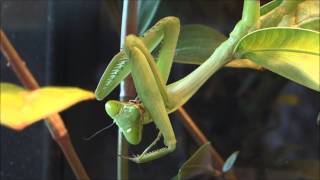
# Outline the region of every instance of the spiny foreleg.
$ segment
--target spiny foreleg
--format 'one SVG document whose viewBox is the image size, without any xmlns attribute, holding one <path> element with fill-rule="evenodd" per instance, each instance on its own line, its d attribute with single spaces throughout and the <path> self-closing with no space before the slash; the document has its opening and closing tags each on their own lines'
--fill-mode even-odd
<svg viewBox="0 0 320 180">
<path fill-rule="evenodd" d="M 162 79 L 158 72 L 154 75 L 155 69 L 150 69 L 152 68 L 149 63 L 153 61 L 151 54 L 142 47 L 137 37 L 133 36 L 127 36 L 125 45 L 126 43 L 124 50 L 129 58 L 131 71 L 135 87 L 136 87 L 137 93 L 140 99 L 144 105 L 145 110 L 148 111 L 156 126 L 158 128 L 164 139 L 164 143 L 166 147 L 151 152 L 147 152 L 150 147 L 152 147 L 152 144 L 148 147 L 146 151 L 140 155 L 129 159 L 135 162 L 141 163 L 153 160 L 161 157 L 171 152 L 175 149 L 176 145 L 176 141 L 173 129 L 166 110 L 164 101 L 162 96 L 160 90 L 165 88 L 165 86 Z M 158 77 L 157 81 L 155 77 Z"/>
</svg>

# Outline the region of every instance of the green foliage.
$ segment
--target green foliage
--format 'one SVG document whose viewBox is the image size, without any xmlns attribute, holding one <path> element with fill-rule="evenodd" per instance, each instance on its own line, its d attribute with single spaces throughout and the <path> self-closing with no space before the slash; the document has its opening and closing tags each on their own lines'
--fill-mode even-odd
<svg viewBox="0 0 320 180">
<path fill-rule="evenodd" d="M 296 26 L 303 28 L 319 31 L 320 17 L 319 19 L 320 11 L 320 1 L 318 0 L 307 0 L 299 4 L 295 13 L 296 14 L 295 18 Z"/>
<path fill-rule="evenodd" d="M 182 26 L 179 37 L 175 55 L 174 60 L 175 63 L 190 64 L 201 64 L 206 61 L 220 44 L 227 39 L 223 34 L 216 30 L 207 26 L 201 25 L 186 25 Z M 246 68 L 259 69 L 262 67 L 249 60 L 245 59 L 236 59 L 226 64 L 226 67 L 239 68 Z"/>
<path fill-rule="evenodd" d="M 66 109 L 71 106 L 79 102 L 84 100 L 93 99 L 95 95 L 91 92 L 77 88 L 65 87 L 46 87 L 32 91 L 28 91 L 21 87 L 13 84 L 7 83 L 1 83 L 1 115 L 0 119 L 2 125 L 9 127 L 16 130 L 21 130 L 26 127 L 35 122 L 47 117 L 52 114 L 59 112 Z"/>
<path fill-rule="evenodd" d="M 221 43 L 227 39 L 223 34 L 214 29 L 207 26 L 201 25 L 186 25 L 182 27 L 180 33 L 176 50 L 176 53 L 174 58 L 174 62 L 178 63 L 189 64 L 201 64 L 210 57 L 212 53 Z"/>
<path fill-rule="evenodd" d="M 319 9 L 320 5 L 318 0 L 294 0 L 296 1 L 288 0 L 275 0 L 265 5 L 261 9 L 261 28 L 274 27 L 299 27 L 319 31 L 319 19 L 320 11 Z"/>
<path fill-rule="evenodd" d="M 289 79 L 312 89 L 320 91 L 319 62 L 319 58 L 320 54 L 319 49 L 319 32 L 309 30 L 293 28 L 268 28 L 255 31 L 242 38 L 235 49 L 236 54 L 238 58 L 246 58 L 251 60 L 255 63 L 260 65 L 272 71 Z"/>
<path fill-rule="evenodd" d="M 308 21 L 305 21 L 299 25 L 301 26 L 299 27 L 303 28 L 313 30 L 319 31 L 320 29 L 320 19 L 318 18 L 314 18 L 316 19 L 312 19 Z"/>
<path fill-rule="evenodd" d="M 262 16 L 266 14 L 274 9 L 280 5 L 283 1 L 284 0 L 274 0 L 272 1 L 271 1 L 264 5 L 260 8 L 260 15 Z"/>
<path fill-rule="evenodd" d="M 138 28 L 139 34 L 142 35 L 147 29 L 152 21 L 153 18 L 158 8 L 161 1 L 161 0 L 148 0 L 144 1 L 139 1 L 139 6 L 138 11 L 139 15 Z"/>
<path fill-rule="evenodd" d="M 190 178 L 203 174 L 214 175 L 214 170 L 212 166 L 212 158 L 209 150 L 210 144 L 210 142 L 207 142 L 207 143 L 201 146 L 180 168 L 178 174 L 172 179 L 182 180 Z"/>
</svg>

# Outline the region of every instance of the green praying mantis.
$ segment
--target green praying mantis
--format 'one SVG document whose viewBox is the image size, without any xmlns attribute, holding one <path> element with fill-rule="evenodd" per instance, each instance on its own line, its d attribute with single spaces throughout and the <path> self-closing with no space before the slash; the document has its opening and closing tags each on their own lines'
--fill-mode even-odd
<svg viewBox="0 0 320 180">
<path fill-rule="evenodd" d="M 220 45 L 207 60 L 191 73 L 179 81 L 166 85 L 172 65 L 179 34 L 180 26 L 179 18 L 173 17 L 167 17 L 162 19 L 157 23 L 141 37 L 133 35 L 128 35 L 125 40 L 124 48 L 115 56 L 107 67 L 95 91 L 97 100 L 102 100 L 131 72 L 138 96 L 138 100 L 123 102 L 112 100 L 108 101 L 105 106 L 107 113 L 116 123 L 123 133 L 128 142 L 132 144 L 137 144 L 141 141 L 143 125 L 148 123 L 153 122 L 159 130 L 157 138 L 139 155 L 127 158 L 137 163 L 147 162 L 161 157 L 173 151 L 176 147 L 176 139 L 168 114 L 174 111 L 189 100 L 208 79 L 220 68 L 233 59 L 234 49 L 239 40 L 249 32 L 257 28 L 260 14 L 260 4 L 258 0 L 245 0 L 242 17 L 230 34 L 229 38 Z M 162 135 L 165 147 L 154 151 L 149 152 Z M 150 54 L 161 42 L 161 48 L 156 59 Z"/>
</svg>

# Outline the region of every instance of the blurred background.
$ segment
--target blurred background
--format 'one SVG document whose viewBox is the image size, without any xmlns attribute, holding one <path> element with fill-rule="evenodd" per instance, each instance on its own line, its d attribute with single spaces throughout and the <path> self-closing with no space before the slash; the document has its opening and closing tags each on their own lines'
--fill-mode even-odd
<svg viewBox="0 0 320 180">
<path fill-rule="evenodd" d="M 319 93 L 299 85 L 268 71 L 259 72 L 254 70 L 224 68 L 214 75 L 185 106 L 187 110 L 224 159 L 237 149 L 241 152 L 235 166 L 235 172 L 239 180 L 290 180 L 319 179 L 319 127 L 316 120 L 320 105 Z M 118 1 L 106 0 L 70 0 L 66 1 L 52 0 L 1 0 L 1 26 L 41 85 L 75 86 L 94 91 L 101 75 L 109 61 L 119 50 L 119 24 L 121 8 Z M 19 133 L 1 126 L 1 165 L 0 178 L 4 180 L 33 179 L 59 180 L 75 178 L 57 145 L 52 140 L 47 129 L 41 121 Z M 104 111 L 104 101 L 93 100 L 81 103 L 62 113 L 64 119 L 75 147 L 90 177 L 95 180 L 116 179 L 116 165 L 117 129 L 115 125 L 91 140 L 87 141 L 83 139 L 113 122 Z M 227 36 L 241 16 L 242 2 L 237 0 L 219 1 L 200 0 L 196 1 L 183 0 L 161 1 L 152 24 L 166 16 L 178 16 L 182 24 L 204 24 L 219 30 Z M 170 116 L 178 143 L 175 151 L 167 156 L 145 164 L 129 163 L 130 167 L 129 178 L 134 179 L 169 179 L 176 175 L 181 165 L 198 147 L 192 136 L 188 133 L 177 116 L 173 112 Z M 129 154 L 141 153 L 157 135 L 154 125 L 146 125 L 144 129 L 143 142 L 138 146 L 130 146 Z M 175 65 L 170 76 L 170 82 L 178 80 L 193 70 L 195 65 Z M 1 54 L 1 80 L 20 84 L 8 65 Z M 107 99 L 118 99 L 119 89 L 116 90 Z M 202 176 L 194 179 L 213 179 L 215 178 Z"/>
</svg>

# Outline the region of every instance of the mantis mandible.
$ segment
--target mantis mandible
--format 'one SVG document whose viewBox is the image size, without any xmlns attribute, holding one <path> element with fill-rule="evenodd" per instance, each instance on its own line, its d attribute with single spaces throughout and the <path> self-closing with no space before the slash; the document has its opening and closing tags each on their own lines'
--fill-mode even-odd
<svg viewBox="0 0 320 180">
<path fill-rule="evenodd" d="M 245 35 L 257 27 L 259 16 L 259 8 L 260 4 L 258 0 L 245 0 L 244 5 L 242 18 L 235 27 L 226 41 L 221 44 L 207 60 L 191 73 L 179 81 L 166 85 L 173 61 L 176 46 L 179 34 L 180 26 L 179 19 L 175 17 L 167 17 L 162 19 L 157 23 L 141 37 L 133 35 L 128 35 L 125 40 L 125 45 L 122 51 L 115 55 L 102 76 L 95 92 L 98 100 L 102 100 L 131 72 L 138 96 L 139 101 L 122 102 L 113 100 L 107 102 L 105 106 L 107 112 L 121 129 L 128 142 L 132 144 L 137 144 L 141 141 L 143 124 L 154 122 L 159 131 L 157 138 L 146 148 L 142 154 L 128 158 L 137 163 L 147 162 L 161 157 L 173 151 L 176 146 L 176 140 L 174 132 L 169 119 L 168 114 L 174 111 L 189 100 L 197 91 L 216 71 L 227 63 L 232 60 L 234 48 L 239 40 Z M 166 147 L 150 152 L 149 151 L 154 144 L 159 140 L 162 135 Z M 160 43 L 161 41 L 161 49 L 155 61 L 151 53 Z"/>
</svg>

